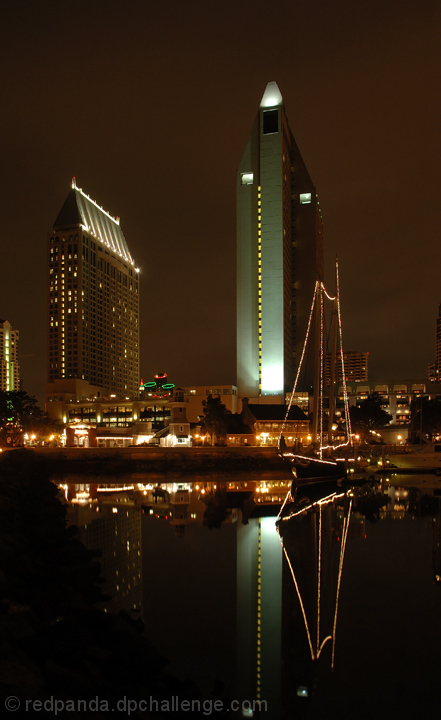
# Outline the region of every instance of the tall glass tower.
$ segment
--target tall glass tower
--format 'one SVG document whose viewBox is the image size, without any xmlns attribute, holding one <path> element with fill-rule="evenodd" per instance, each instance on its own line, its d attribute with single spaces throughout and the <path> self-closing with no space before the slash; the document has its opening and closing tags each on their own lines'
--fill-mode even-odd
<svg viewBox="0 0 441 720">
<path fill-rule="evenodd" d="M 237 383 L 240 395 L 254 398 L 260 395 L 282 395 L 292 388 L 306 333 L 310 307 L 316 279 L 323 277 L 323 227 L 316 191 L 290 129 L 280 90 L 275 82 L 269 82 L 266 88 L 244 153 L 237 174 Z M 306 376 L 302 385 L 307 386 L 312 381 Z"/>
</svg>

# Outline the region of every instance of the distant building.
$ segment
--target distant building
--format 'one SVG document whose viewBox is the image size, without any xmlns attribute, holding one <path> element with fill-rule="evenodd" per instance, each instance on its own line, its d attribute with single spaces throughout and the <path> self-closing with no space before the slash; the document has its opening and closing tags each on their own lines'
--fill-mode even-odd
<svg viewBox="0 0 441 720">
<path fill-rule="evenodd" d="M 430 364 L 429 365 L 428 378 L 433 382 L 440 382 L 441 378 L 441 303 L 438 307 L 438 315 L 436 319 L 436 326 L 435 349 L 435 362 Z"/>
<path fill-rule="evenodd" d="M 412 379 L 396 380 L 370 381 L 365 383 L 351 382 L 347 383 L 348 401 L 350 406 L 359 405 L 370 395 L 376 393 L 381 396 L 381 407 L 391 415 L 391 423 L 380 431 L 384 441 L 395 444 L 407 438 L 411 415 L 411 403 L 419 397 L 433 398 L 441 396 L 441 384 L 432 384 L 428 380 Z M 336 409 L 337 413 L 344 411 L 344 389 L 341 385 L 336 387 Z"/>
<path fill-rule="evenodd" d="M 234 385 L 220 385 L 213 384 L 200 386 L 195 385 L 182 387 L 187 403 L 188 401 L 187 414 L 189 421 L 193 423 L 198 421 L 199 417 L 203 414 L 203 403 L 210 395 L 215 398 L 219 398 L 229 412 L 234 414 L 240 411 L 238 396 L 238 388 Z"/>
<path fill-rule="evenodd" d="M 159 442 L 160 446 L 167 447 L 184 446 L 191 447 L 191 442 L 190 423 L 187 419 L 186 414 L 188 403 L 181 388 L 175 388 L 173 395 L 169 400 L 170 412 L 170 419 L 166 427 L 155 435 L 151 442 Z"/>
<path fill-rule="evenodd" d="M 69 193 L 49 233 L 48 242 L 48 359 L 47 410 L 52 415 L 51 404 L 77 398 L 88 399 L 115 396 L 121 398 L 136 398 L 139 384 L 139 279 L 138 272 L 121 229 L 119 218 L 113 218 L 77 187 L 74 179 Z"/>
<path fill-rule="evenodd" d="M 0 390 L 5 391 L 16 391 L 20 390 L 20 369 L 18 361 L 18 349 L 19 331 L 13 329 L 9 321 L 0 319 L 0 365 L 1 369 L 0 384 Z"/>
<path fill-rule="evenodd" d="M 323 278 L 323 228 L 317 193 L 290 129 L 280 90 L 275 82 L 269 82 L 266 88 L 237 173 L 237 381 L 240 397 L 256 398 L 260 395 L 283 395 L 292 389 L 305 338 L 316 279 Z M 307 386 L 311 379 L 306 377 L 301 379 Z"/>
<path fill-rule="evenodd" d="M 369 352 L 343 351 L 343 359 L 346 381 L 351 382 L 363 382 L 368 381 L 368 368 Z M 326 385 L 330 385 L 331 369 L 331 353 L 325 354 L 325 381 Z M 340 383 L 343 379 L 342 366 L 340 353 L 336 358 L 335 377 L 335 381 Z"/>
</svg>

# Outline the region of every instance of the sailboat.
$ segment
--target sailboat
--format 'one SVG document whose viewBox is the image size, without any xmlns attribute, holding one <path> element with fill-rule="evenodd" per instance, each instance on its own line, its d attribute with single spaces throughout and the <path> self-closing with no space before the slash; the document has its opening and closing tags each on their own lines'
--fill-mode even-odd
<svg viewBox="0 0 441 720">
<path fill-rule="evenodd" d="M 279 438 L 279 451 L 282 457 L 290 459 L 297 482 L 317 482 L 327 480 L 336 480 L 345 478 L 347 473 L 347 464 L 345 460 L 336 458 L 336 451 L 352 443 L 347 387 L 344 366 L 340 303 L 338 262 L 336 259 L 336 292 L 334 296 L 327 291 L 321 278 L 316 281 L 304 345 L 288 407 Z M 314 394 L 312 432 L 312 452 L 303 455 L 287 450 L 284 442 L 283 433 L 290 409 L 294 399 L 311 333 L 315 321 L 314 374 Z M 340 357 L 342 370 L 346 438 L 343 443 L 335 444 L 333 438 L 335 372 L 337 351 Z M 331 361 L 328 416 L 327 427 L 325 428 L 324 400 L 325 396 L 325 360 L 324 303 L 326 299 L 333 303 L 331 328 Z"/>
</svg>

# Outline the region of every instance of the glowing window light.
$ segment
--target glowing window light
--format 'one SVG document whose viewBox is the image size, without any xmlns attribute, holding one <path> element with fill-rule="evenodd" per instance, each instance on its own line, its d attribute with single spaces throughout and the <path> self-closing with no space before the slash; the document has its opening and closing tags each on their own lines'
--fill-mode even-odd
<svg viewBox="0 0 441 720">
<path fill-rule="evenodd" d="M 246 172 L 241 174 L 241 185 L 252 185 L 253 183 L 254 174 L 251 172 Z"/>
</svg>

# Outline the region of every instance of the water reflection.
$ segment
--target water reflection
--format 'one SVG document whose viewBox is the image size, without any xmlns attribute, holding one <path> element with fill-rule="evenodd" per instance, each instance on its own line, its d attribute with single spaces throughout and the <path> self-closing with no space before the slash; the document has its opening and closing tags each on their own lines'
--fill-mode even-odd
<svg viewBox="0 0 441 720">
<path fill-rule="evenodd" d="M 108 610 L 123 608 L 142 613 L 149 638 L 169 662 L 170 673 L 195 680 L 205 696 L 266 701 L 265 718 L 324 717 L 332 704 L 349 717 L 374 717 L 389 717 L 377 704 L 390 714 L 399 709 L 402 693 L 381 681 L 385 675 L 398 685 L 404 671 L 411 672 L 422 691 L 415 695 L 416 708 L 427 707 L 439 699 L 430 681 L 441 668 L 438 649 L 441 643 L 438 598 L 431 583 L 441 578 L 441 484 L 437 477 L 386 476 L 361 486 L 315 485 L 296 489 L 289 497 L 290 481 L 273 483 L 234 481 L 146 484 L 138 477 L 127 477 L 117 485 L 102 479 L 80 483 L 73 477 L 62 483 L 70 508 L 70 520 L 80 526 L 85 545 L 102 550 L 102 569 L 110 595 Z M 426 619 L 418 634 L 408 629 L 418 612 Z M 360 705 L 367 682 L 370 689 Z M 405 705 L 412 704 L 407 688 Z M 403 631 L 410 642 L 402 643 Z"/>
</svg>

